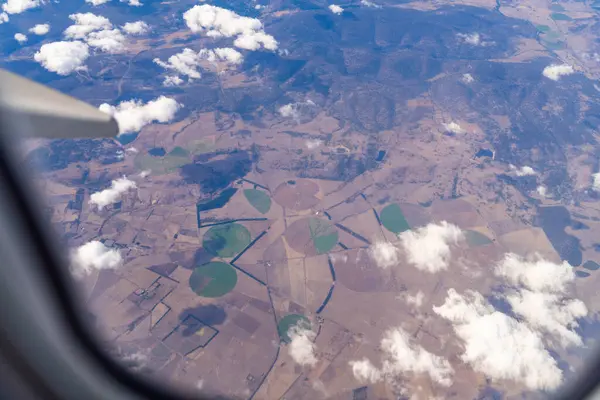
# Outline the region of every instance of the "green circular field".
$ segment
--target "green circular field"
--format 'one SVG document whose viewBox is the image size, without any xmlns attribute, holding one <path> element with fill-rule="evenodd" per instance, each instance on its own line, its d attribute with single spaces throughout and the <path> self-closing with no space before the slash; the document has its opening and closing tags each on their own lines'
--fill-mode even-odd
<svg viewBox="0 0 600 400">
<path fill-rule="evenodd" d="M 251 235 L 247 228 L 242 225 L 235 223 L 230 224 L 220 225 L 211 227 L 204 235 L 203 240 L 203 248 L 208 252 L 214 255 L 227 258 L 232 257 L 239 253 L 251 243 Z"/>
<path fill-rule="evenodd" d="M 407 221 L 403 213 L 398 204 L 393 203 L 383 208 L 380 214 L 380 218 L 381 222 L 386 229 L 396 234 L 409 230 L 410 226 Z"/>
<path fill-rule="evenodd" d="M 305 316 L 298 314 L 289 314 L 279 320 L 278 327 L 278 332 L 281 339 L 286 343 L 290 343 L 291 339 L 288 334 L 290 328 L 299 324 L 306 324 L 306 328 L 310 330 L 310 321 Z"/>
<path fill-rule="evenodd" d="M 190 288 L 197 294 L 203 297 L 214 298 L 222 296 L 231 291 L 236 286 L 237 280 L 237 273 L 234 268 L 228 264 L 221 262 L 211 262 L 195 268 L 189 279 Z"/>
<path fill-rule="evenodd" d="M 314 244 L 317 254 L 324 254 L 330 251 L 338 242 L 339 235 L 337 231 L 328 221 L 316 218 L 309 218 L 309 227 L 310 235 Z"/>
<path fill-rule="evenodd" d="M 263 191 L 255 189 L 244 189 L 244 194 L 249 203 L 258 211 L 262 214 L 266 214 L 270 210 L 271 204 L 271 200 L 269 196 Z"/>
</svg>

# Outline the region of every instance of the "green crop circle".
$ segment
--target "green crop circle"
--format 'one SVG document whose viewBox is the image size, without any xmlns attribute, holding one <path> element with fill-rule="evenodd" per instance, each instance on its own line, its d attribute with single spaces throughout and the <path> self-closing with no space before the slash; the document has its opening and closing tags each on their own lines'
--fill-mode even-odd
<svg viewBox="0 0 600 400">
<path fill-rule="evenodd" d="M 290 343 L 291 339 L 288 333 L 291 327 L 301 324 L 305 324 L 307 329 L 310 329 L 310 321 L 305 316 L 298 314 L 289 314 L 279 320 L 278 327 L 278 332 L 281 339 L 286 343 Z"/>
<path fill-rule="evenodd" d="M 231 224 L 220 225 L 211 227 L 204 235 L 203 240 L 203 248 L 208 252 L 214 255 L 227 258 L 232 257 L 238 254 L 251 243 L 251 235 L 247 228 L 242 225 L 235 223 L 229 223 Z"/>
<path fill-rule="evenodd" d="M 233 290 L 237 283 L 237 273 L 233 267 L 226 263 L 220 262 L 211 262 L 195 268 L 189 279 L 190 288 L 198 295 L 204 297 L 213 298 L 220 297 Z"/>
</svg>

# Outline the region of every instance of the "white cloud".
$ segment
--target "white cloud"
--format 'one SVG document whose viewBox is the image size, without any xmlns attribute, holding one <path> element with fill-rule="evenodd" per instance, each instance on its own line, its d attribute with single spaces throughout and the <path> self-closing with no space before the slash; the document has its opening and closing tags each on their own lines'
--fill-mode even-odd
<svg viewBox="0 0 600 400">
<path fill-rule="evenodd" d="M 1 12 L 0 15 L 0 24 L 2 24 L 8 22 L 9 22 L 9 17 L 7 13 L 5 12 Z"/>
<path fill-rule="evenodd" d="M 232 48 L 217 48 L 213 50 L 202 49 L 198 52 L 186 47 L 182 52 L 170 56 L 166 62 L 156 58 L 152 61 L 166 70 L 173 71 L 179 75 L 187 76 L 189 80 L 200 79 L 202 75 L 198 68 L 202 60 L 206 60 L 213 63 L 220 62 L 230 65 L 238 65 L 243 61 L 243 57 L 241 53 Z M 172 86 L 182 84 L 181 78 L 172 76 L 165 79 L 164 86 Z"/>
<path fill-rule="evenodd" d="M 361 5 L 368 7 L 377 8 L 381 8 L 381 6 L 372 2 L 368 0 L 361 0 Z"/>
<path fill-rule="evenodd" d="M 166 76 L 163 82 L 163 85 L 168 87 L 177 86 L 181 85 L 184 81 L 179 76 L 175 75 L 176 76 L 168 75 L 170 76 Z"/>
<path fill-rule="evenodd" d="M 104 4 L 110 1 L 111 0 L 85 0 L 85 2 L 90 4 L 94 6 L 96 6 Z"/>
<path fill-rule="evenodd" d="M 139 131 L 145 126 L 155 121 L 162 123 L 170 122 L 174 117 L 176 113 L 182 106 L 173 99 L 161 96 L 145 104 L 140 100 L 131 100 L 122 102 L 117 106 L 112 106 L 106 103 L 100 105 L 99 109 L 104 112 L 113 115 L 119 125 L 120 133 L 127 133 Z"/>
<path fill-rule="evenodd" d="M 103 30 L 89 33 L 86 40 L 88 45 L 92 47 L 97 48 L 104 52 L 111 53 L 117 53 L 123 51 L 125 48 L 126 39 L 119 29 L 113 29 L 111 30 Z"/>
<path fill-rule="evenodd" d="M 296 363 L 303 365 L 314 366 L 317 362 L 315 354 L 315 346 L 313 342 L 316 336 L 314 332 L 307 327 L 305 322 L 291 327 L 287 333 L 291 340 L 289 347 L 289 353 Z"/>
<path fill-rule="evenodd" d="M 319 147 L 323 144 L 322 140 L 318 139 L 310 139 L 305 141 L 305 145 L 309 150 L 313 150 Z"/>
<path fill-rule="evenodd" d="M 443 221 L 438 224 L 432 223 L 415 231 L 406 231 L 399 234 L 401 245 L 406 252 L 408 261 L 418 269 L 432 273 L 447 269 L 449 263 L 451 252 L 451 245 L 456 245 L 460 240 L 464 239 L 464 235 L 458 226 Z"/>
<path fill-rule="evenodd" d="M 349 362 L 354 376 L 357 380 L 367 383 L 376 383 L 385 377 L 393 380 L 398 376 L 408 373 L 419 374 L 428 374 L 433 381 L 443 386 L 451 386 L 454 371 L 449 362 L 444 358 L 431 353 L 410 339 L 410 335 L 400 327 L 385 331 L 380 347 L 383 353 L 383 367 L 380 369 L 376 367 L 367 359 Z"/>
<path fill-rule="evenodd" d="M 451 132 L 457 134 L 463 133 L 464 131 L 459 124 L 453 121 L 449 122 L 451 123 L 445 123 L 443 124 L 444 128 L 447 132 Z"/>
<path fill-rule="evenodd" d="M 141 171 L 139 175 L 141 179 L 145 178 L 151 174 L 151 170 L 143 170 L 145 171 Z"/>
<path fill-rule="evenodd" d="M 279 113 L 284 117 L 296 117 L 296 116 L 293 103 L 289 103 L 279 108 Z"/>
<path fill-rule="evenodd" d="M 600 191 L 600 172 L 592 174 L 592 186 L 593 190 L 598 191 Z"/>
<path fill-rule="evenodd" d="M 112 249 L 109 248 L 99 241 L 91 241 L 73 250 L 71 253 L 71 270 L 74 275 L 80 277 L 90 274 L 93 270 L 108 269 L 117 269 L 122 265 L 123 261 L 122 257 L 118 250 Z"/>
<path fill-rule="evenodd" d="M 405 300 L 407 304 L 415 306 L 417 308 L 421 307 L 424 301 L 424 292 L 420 290 L 414 295 L 407 294 L 405 297 Z"/>
<path fill-rule="evenodd" d="M 184 19 L 188 27 L 195 33 L 200 33 L 213 38 L 226 37 L 230 38 L 235 36 L 234 45 L 237 47 L 249 50 L 256 50 L 262 47 L 268 50 L 276 50 L 278 46 L 277 41 L 272 36 L 265 33 L 262 24 L 258 19 L 241 16 L 232 11 L 208 4 L 196 5 L 184 13 Z"/>
<path fill-rule="evenodd" d="M 527 176 L 532 176 L 537 174 L 533 168 L 529 166 L 524 166 L 520 168 L 518 168 L 512 164 L 509 165 L 509 166 L 511 170 L 515 172 L 516 176 L 520 177 Z"/>
<path fill-rule="evenodd" d="M 144 5 L 138 0 L 119 0 L 122 2 L 126 3 L 131 6 L 138 7 Z"/>
<path fill-rule="evenodd" d="M 463 41 L 464 43 L 475 46 L 485 46 L 491 43 L 487 42 L 486 42 L 482 40 L 480 34 L 476 32 L 473 33 L 469 34 L 457 34 L 457 37 Z"/>
<path fill-rule="evenodd" d="M 45 68 L 50 71 L 55 72 L 60 75 L 67 75 L 77 70 L 83 70 L 87 67 L 83 66 L 89 55 L 89 50 L 88 45 L 79 41 L 68 42 L 64 41 L 43 44 L 39 51 L 35 53 L 34 60 L 39 63 Z"/>
<path fill-rule="evenodd" d="M 118 202 L 124 193 L 128 191 L 137 187 L 135 182 L 124 177 L 119 179 L 113 180 L 110 187 L 99 192 L 93 193 L 90 197 L 89 204 L 97 206 L 100 211 L 105 207 L 111 204 Z"/>
<path fill-rule="evenodd" d="M 494 270 L 495 274 L 504 278 L 514 286 L 513 290 L 507 291 L 505 297 L 515 313 L 523 318 L 531 327 L 555 338 L 562 347 L 573 345 L 579 346 L 583 344 L 581 338 L 574 330 L 578 325 L 577 320 L 587 315 L 587 309 L 584 303 L 576 299 L 568 299 L 566 295 L 570 286 L 575 278 L 573 268 L 566 262 L 558 264 L 545 260 L 536 255 L 534 259 L 527 260 L 514 254 L 507 254 Z"/>
<path fill-rule="evenodd" d="M 302 111 L 309 107 L 314 107 L 315 103 L 311 100 L 306 100 L 308 101 L 302 102 L 291 103 L 281 106 L 278 110 L 280 115 L 286 118 L 291 118 L 298 122 L 301 115 L 302 115 Z"/>
<path fill-rule="evenodd" d="M 197 79 L 201 79 L 201 74 L 198 70 L 198 67 L 200 60 L 199 54 L 188 48 L 186 48 L 181 52 L 173 55 L 165 62 L 157 58 L 154 59 L 153 62 L 165 69 L 174 71 L 180 75 L 187 76 L 189 80 Z"/>
<path fill-rule="evenodd" d="M 356 361 L 350 361 L 349 364 L 351 366 L 353 374 L 356 379 L 361 382 L 368 383 L 375 383 L 379 381 L 383 378 L 381 371 L 377 368 L 367 359 L 363 358 L 362 360 Z"/>
<path fill-rule="evenodd" d="M 496 275 L 507 279 L 508 282 L 514 285 L 521 285 L 529 289 L 536 291 L 545 291 L 557 293 L 561 293 L 565 292 L 569 284 L 573 282 L 575 278 L 574 270 L 567 261 L 557 264 L 543 259 L 538 256 L 529 260 L 512 253 L 508 253 L 496 266 L 494 271 Z"/>
<path fill-rule="evenodd" d="M 33 27 L 29 29 L 29 32 L 34 34 L 37 35 L 45 35 L 49 32 L 50 28 L 50 24 L 46 23 L 47 24 L 37 24 Z"/>
<path fill-rule="evenodd" d="M 472 291 L 467 291 L 464 296 L 459 294 L 453 289 L 449 289 L 447 296 L 443 305 L 433 308 L 434 312 L 452 323 L 457 336 L 463 340 L 465 348 L 461 358 L 475 369 L 493 379 L 508 379 L 522 383 L 532 390 L 549 390 L 557 388 L 562 380 L 562 371 L 558 368 L 557 363 L 545 348 L 540 333 L 530 329 L 527 325 L 493 309 L 480 293 Z"/>
<path fill-rule="evenodd" d="M 410 372 L 417 374 L 428 374 L 432 380 L 443 386 L 447 386 L 451 385 L 452 381 L 453 370 L 449 362 L 444 358 L 431 353 L 415 343 L 411 343 L 409 334 L 400 328 L 395 328 L 387 331 L 384 336 L 381 342 L 381 347 L 386 357 L 383 368 L 384 372 L 391 375 L 398 375 Z"/>
<path fill-rule="evenodd" d="M 572 66 L 568 65 L 562 65 L 552 64 L 552 65 L 545 67 L 543 71 L 543 76 L 555 81 L 559 80 L 561 76 L 564 76 L 572 74 L 575 72 Z"/>
<path fill-rule="evenodd" d="M 329 5 L 329 7 L 328 7 L 331 12 L 338 15 L 343 13 L 344 9 L 338 5 L 332 4 L 333 5 Z"/>
<path fill-rule="evenodd" d="M 368 252 L 370 256 L 376 263 L 378 267 L 383 268 L 388 268 L 393 266 L 398 265 L 399 257 L 399 249 L 392 244 L 386 241 L 374 242 L 369 248 Z"/>
<path fill-rule="evenodd" d="M 122 28 L 127 34 L 136 35 L 140 35 L 144 34 L 149 30 L 149 26 L 146 22 L 142 21 L 137 21 L 133 22 L 128 22 L 123 25 Z"/>
<path fill-rule="evenodd" d="M 112 23 L 106 18 L 89 12 L 87 13 L 78 13 L 69 15 L 69 18 L 76 23 L 67 28 L 64 32 L 65 37 L 69 39 L 85 39 L 91 32 L 103 30 L 107 30 L 112 28 Z"/>
<path fill-rule="evenodd" d="M 574 329 L 578 327 L 577 319 L 587 316 L 587 308 L 581 300 L 575 299 L 568 299 L 558 294 L 543 292 L 536 292 L 525 289 L 506 295 L 507 300 L 511 306 L 514 313 L 521 316 L 528 324 L 532 328 L 537 329 L 556 338 L 559 344 L 564 347 L 573 345 L 578 346 L 583 345 L 582 339 Z"/>
<path fill-rule="evenodd" d="M 474 82 L 475 79 L 474 78 L 470 73 L 465 73 L 464 75 L 463 73 L 462 80 L 463 82 L 468 84 Z"/>
<path fill-rule="evenodd" d="M 542 197 L 546 197 L 547 195 L 547 188 L 544 186 L 542 185 L 540 185 L 536 188 L 536 192 Z"/>
<path fill-rule="evenodd" d="M 22 44 L 26 42 L 27 42 L 28 39 L 27 36 L 21 33 L 17 33 L 14 35 L 14 39 L 20 43 Z"/>
<path fill-rule="evenodd" d="M 29 9 L 38 7 L 44 3 L 40 0 L 8 0 L 2 6 L 3 11 L 9 14 L 19 14 Z"/>
<path fill-rule="evenodd" d="M 203 49 L 198 53 L 200 57 L 207 60 L 211 62 L 222 62 L 233 65 L 237 65 L 242 63 L 243 59 L 243 55 L 235 49 L 231 48 L 218 48 L 211 50 Z"/>
</svg>

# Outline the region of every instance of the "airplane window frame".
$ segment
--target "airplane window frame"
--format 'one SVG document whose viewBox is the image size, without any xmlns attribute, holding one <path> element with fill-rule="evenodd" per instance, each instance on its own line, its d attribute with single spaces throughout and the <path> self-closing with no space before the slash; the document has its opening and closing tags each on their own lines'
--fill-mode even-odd
<svg viewBox="0 0 600 400">
<path fill-rule="evenodd" d="M 61 321 L 56 322 L 63 327 L 62 332 L 28 332 L 29 335 L 60 335 L 68 338 L 75 352 L 85 355 L 89 363 L 83 362 L 80 367 L 87 370 L 91 365 L 105 372 L 103 385 L 111 384 L 112 394 L 102 395 L 89 393 L 83 397 L 80 391 L 77 397 L 57 396 L 56 389 L 32 362 L 30 353 L 36 350 L 34 345 L 30 350 L 18 345 L 18 324 L 14 324 L 16 317 L 34 323 L 36 316 L 23 313 L 17 317 L 14 311 L 0 318 L 2 325 L 0 331 L 0 359 L 4 362 L 8 361 L 14 372 L 21 375 L 36 374 L 26 378 L 27 383 L 37 382 L 33 391 L 43 392 L 42 398 L 130 399 L 147 398 L 157 398 L 170 400 L 207 398 L 198 393 L 193 393 L 153 381 L 133 373 L 102 350 L 89 325 L 84 322 L 84 315 L 78 307 L 72 279 L 69 275 L 65 256 L 56 249 L 61 247 L 50 225 L 45 223 L 43 215 L 44 202 L 27 181 L 31 179 L 31 172 L 19 162 L 14 150 L 19 144 L 19 137 L 28 126 L 27 121 L 11 121 L 0 114 L 0 219 L 3 223 L 4 236 L 0 248 L 0 255 L 13 266 L 17 263 L 29 284 L 37 289 L 20 295 L 39 302 L 43 292 L 42 304 L 56 315 L 58 310 Z M 22 304 L 23 299 L 12 298 L 11 304 Z M 19 253 L 24 257 L 12 257 L 5 255 L 12 252 L 14 256 Z M 63 358 L 70 358 L 72 354 L 64 354 Z"/>
<path fill-rule="evenodd" d="M 75 305 L 77 300 L 72 289 L 73 282 L 67 271 L 65 257 L 56 249 L 60 246 L 50 226 L 43 221 L 43 202 L 32 187 L 26 183 L 31 176 L 27 169 L 18 163 L 14 150 L 28 125 L 26 121 L 11 121 L 0 114 L 0 218 L 3 222 L 4 242 L 0 244 L 0 251 L 12 248 L 16 252 L 27 252 L 31 256 L 19 261 L 22 272 L 28 274 L 32 285 L 40 288 L 39 293 L 51 293 L 53 297 L 41 299 L 48 307 L 55 306 L 60 312 L 64 326 L 75 340 L 73 344 L 89 356 L 89 361 L 106 373 L 106 377 L 110 378 L 114 384 L 113 389 L 121 394 L 115 399 L 150 398 L 173 399 L 198 399 L 207 398 L 198 393 L 191 394 L 167 385 L 161 385 L 130 372 L 100 348 L 82 314 Z M 600 351 L 597 351 L 588 361 L 584 369 L 578 373 L 577 378 L 565 384 L 552 398 L 573 400 L 582 399 L 597 399 L 600 386 Z M 14 348 L 10 342 L 12 331 L 4 325 L 5 319 L 0 317 L 3 325 L 0 329 L 0 359 L 7 354 L 6 342 Z M 101 399 L 108 398 L 114 399 L 114 391 L 110 396 L 70 397 L 71 398 Z M 21 232 L 20 241 L 5 233 Z M 23 296 L 41 297 L 35 293 L 27 293 Z M 27 314 L 20 318 L 31 319 Z M 52 387 L 46 387 L 45 391 L 51 391 Z M 11 257 L 2 259 L 10 262 Z M 61 398 L 54 394 L 51 398 Z M 81 367 L 88 368 L 89 364 Z"/>
</svg>

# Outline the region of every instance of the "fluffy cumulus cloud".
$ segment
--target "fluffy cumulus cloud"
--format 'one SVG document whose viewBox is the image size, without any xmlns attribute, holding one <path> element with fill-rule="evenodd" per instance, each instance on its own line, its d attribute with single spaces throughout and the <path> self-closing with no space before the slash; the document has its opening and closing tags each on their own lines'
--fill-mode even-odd
<svg viewBox="0 0 600 400">
<path fill-rule="evenodd" d="M 126 40 L 125 36 L 117 29 L 112 29 L 110 30 L 104 30 L 92 32 L 88 35 L 86 40 L 88 45 L 92 47 L 96 48 L 104 52 L 111 53 L 117 53 L 125 50 Z"/>
<path fill-rule="evenodd" d="M 375 383 L 379 381 L 383 378 L 382 373 L 379 369 L 372 364 L 368 359 L 364 358 L 362 360 L 352 361 L 349 362 L 353 374 L 356 379 L 361 382 L 366 383 Z"/>
<path fill-rule="evenodd" d="M 278 49 L 278 43 L 272 36 L 265 33 L 262 24 L 258 19 L 241 16 L 232 11 L 212 5 L 205 4 L 203 5 L 196 5 L 184 13 L 184 19 L 187 25 L 192 32 L 199 33 L 215 38 L 226 37 L 230 38 L 235 37 L 234 44 L 236 47 L 248 50 L 257 50 L 262 48 L 273 51 Z"/>
<path fill-rule="evenodd" d="M 432 273 L 447 269 L 451 254 L 451 246 L 464 239 L 464 234 L 458 227 L 445 221 L 438 223 L 431 223 L 426 226 L 413 231 L 406 231 L 400 234 L 400 242 L 407 255 L 407 260 L 418 269 Z"/>
<path fill-rule="evenodd" d="M 3 11 L 8 14 L 18 14 L 22 13 L 27 10 L 39 7 L 44 2 L 40 0 L 7 0 L 2 6 Z"/>
<path fill-rule="evenodd" d="M 153 62 L 165 69 L 175 72 L 180 75 L 187 76 L 189 80 L 197 79 L 201 79 L 201 74 L 198 70 L 200 60 L 199 54 L 191 49 L 186 48 L 181 52 L 173 55 L 165 62 L 157 58 L 154 59 Z"/>
<path fill-rule="evenodd" d="M 200 57 L 207 60 L 211 62 L 220 62 L 232 65 L 237 65 L 242 63 L 243 57 L 241 53 L 236 50 L 232 48 L 217 48 L 213 50 L 203 49 L 199 52 Z"/>
<path fill-rule="evenodd" d="M 479 33 L 475 32 L 474 33 L 466 34 L 456 34 L 459 39 L 459 40 L 467 44 L 474 46 L 486 46 L 492 44 L 491 42 L 484 41 Z"/>
<path fill-rule="evenodd" d="M 305 112 L 307 107 L 313 107 L 316 105 L 312 100 L 308 100 L 304 102 L 289 103 L 280 107 L 278 110 L 279 114 L 285 118 L 289 118 L 294 119 L 297 123 L 304 109 Z"/>
<path fill-rule="evenodd" d="M 109 53 L 117 53 L 125 50 L 126 39 L 122 32 L 118 29 L 113 27 L 112 23 L 105 17 L 93 14 L 94 13 L 80 13 L 72 14 L 68 17 L 75 23 L 64 30 L 64 36 L 68 39 L 77 39 L 85 41 L 90 46 L 98 49 L 101 51 Z"/>
<path fill-rule="evenodd" d="M 392 244 L 386 241 L 379 241 L 381 242 L 376 242 L 369 247 L 368 252 L 370 256 L 376 263 L 378 267 L 385 268 L 389 268 L 398 265 L 399 259 L 399 249 Z"/>
<path fill-rule="evenodd" d="M 111 181 L 110 187 L 99 192 L 93 193 L 90 197 L 89 204 L 97 206 L 99 210 L 100 210 L 109 205 L 118 202 L 126 192 L 137 187 L 135 182 L 125 177 Z"/>
<path fill-rule="evenodd" d="M 577 320 L 587 315 L 588 310 L 584 303 L 577 299 L 572 299 L 567 297 L 570 288 L 575 278 L 573 268 L 566 262 L 558 264 L 543 259 L 536 255 L 533 259 L 525 259 L 514 254 L 507 254 L 501 262 L 495 268 L 496 275 L 503 277 L 513 286 L 505 296 L 514 313 L 518 315 L 532 327 L 551 337 L 562 347 L 583 345 L 582 340 L 575 330 L 578 326 Z"/>
<path fill-rule="evenodd" d="M 28 39 L 27 36 L 21 33 L 17 33 L 14 35 L 14 39 L 18 42 L 22 44 L 26 42 L 27 42 Z"/>
<path fill-rule="evenodd" d="M 592 189 L 596 191 L 600 191 L 600 172 L 592 174 Z"/>
<path fill-rule="evenodd" d="M 464 351 L 461 357 L 463 361 L 469 363 L 475 370 L 484 374 L 493 379 L 506 379 L 521 382 L 531 390 L 549 390 L 557 388 L 562 380 L 562 373 L 554 359 L 544 346 L 542 336 L 523 323 L 495 310 L 478 292 L 468 291 L 462 296 L 453 289 L 449 289 L 444 305 L 433 307 L 433 312 L 452 322 L 456 335 L 464 341 Z"/>
<path fill-rule="evenodd" d="M 134 35 L 140 35 L 144 34 L 149 30 L 149 26 L 146 22 L 142 21 L 137 21 L 133 22 L 128 22 L 123 25 L 122 28 L 127 34 Z"/>
<path fill-rule="evenodd" d="M 525 289 L 521 289 L 506 296 L 508 302 L 511 306 L 514 313 L 518 315 L 526 321 L 529 326 L 542 332 L 552 337 L 561 347 L 575 346 L 579 346 L 583 345 L 582 339 L 575 330 L 578 326 L 577 319 L 587 316 L 587 308 L 581 300 L 577 299 L 569 299 L 558 293 L 538 292 Z"/>
<path fill-rule="evenodd" d="M 343 13 L 344 9 L 338 5 L 334 4 L 328 6 L 329 10 L 333 13 L 339 15 Z"/>
<path fill-rule="evenodd" d="M 464 131 L 459 124 L 453 121 L 449 122 L 451 123 L 444 123 L 443 126 L 446 132 L 449 132 L 457 134 L 463 133 Z"/>
<path fill-rule="evenodd" d="M 387 374 L 396 375 L 400 375 L 405 373 L 428 374 L 433 381 L 443 386 L 451 386 L 452 380 L 453 370 L 448 360 L 429 352 L 417 344 L 411 342 L 409 334 L 399 327 L 386 332 L 381 342 L 382 351 L 386 354 L 383 369 Z"/>
<path fill-rule="evenodd" d="M 126 3 L 131 6 L 135 7 L 139 7 L 143 5 L 139 0 L 120 0 L 121 2 Z"/>
<path fill-rule="evenodd" d="M 356 380 L 363 382 L 375 383 L 385 377 L 393 378 L 410 373 L 420 375 L 429 375 L 432 380 L 441 386 L 451 386 L 454 372 L 448 360 L 429 352 L 419 345 L 412 341 L 409 334 L 401 328 L 394 328 L 385 332 L 380 344 L 383 361 L 382 368 L 376 368 L 367 358 L 349 363 Z"/>
<path fill-rule="evenodd" d="M 93 270 L 110 269 L 117 269 L 124 263 L 121 255 L 118 250 L 112 249 L 109 248 L 99 241 L 91 241 L 75 249 L 71 253 L 71 270 L 74 275 L 80 277 L 90 274 Z"/>
<path fill-rule="evenodd" d="M 243 55 L 233 48 L 217 48 L 212 50 L 204 49 L 197 52 L 186 47 L 182 52 L 172 55 L 166 62 L 156 58 L 152 61 L 165 69 L 187 77 L 189 81 L 202 78 L 199 69 L 200 62 L 204 60 L 215 63 L 219 62 L 231 65 L 239 65 L 243 60 Z M 164 82 L 164 86 L 173 86 L 181 84 L 183 82 L 179 76 L 168 76 Z"/>
<path fill-rule="evenodd" d="M 316 335 L 306 324 L 302 322 L 289 328 L 288 335 L 291 340 L 289 347 L 289 353 L 297 364 L 309 366 L 314 366 L 317 362 L 315 354 L 315 346 L 313 342 Z"/>
<path fill-rule="evenodd" d="M 509 305 L 513 313 L 518 319 L 498 311 L 478 292 L 470 291 L 460 294 L 453 289 L 449 290 L 443 305 L 433 308 L 434 312 L 451 322 L 458 337 L 464 341 L 465 350 L 461 358 L 476 370 L 494 379 L 507 379 L 519 382 L 532 390 L 554 390 L 562 383 L 563 374 L 548 348 L 580 346 L 584 343 L 577 332 L 578 319 L 585 317 L 588 311 L 584 303 L 577 299 L 568 298 L 568 293 L 575 276 L 572 267 L 567 263 L 554 263 L 536 256 L 530 260 L 513 254 L 507 254 L 494 268 L 495 275 L 503 278 L 507 286 L 499 296 Z"/>
<path fill-rule="evenodd" d="M 376 8 L 381 8 L 381 6 L 368 0 L 361 0 L 360 3 L 362 5 L 367 7 Z"/>
<path fill-rule="evenodd" d="M 169 87 L 178 86 L 184 83 L 183 79 L 176 75 L 169 75 L 164 78 L 163 83 L 164 86 Z"/>
<path fill-rule="evenodd" d="M 154 122 L 165 123 L 170 122 L 182 105 L 175 100 L 164 96 L 161 96 L 144 104 L 141 100 L 132 100 L 121 102 L 118 106 L 113 106 L 106 103 L 100 105 L 99 109 L 104 112 L 113 115 L 119 125 L 120 133 L 126 133 L 137 132 L 147 125 Z"/>
<path fill-rule="evenodd" d="M 405 296 L 405 300 L 407 304 L 411 305 L 417 308 L 421 307 L 423 304 L 425 296 L 423 291 L 419 290 L 416 294 L 412 295 L 408 294 Z"/>
<path fill-rule="evenodd" d="M 93 6 L 98 6 L 106 3 L 110 1 L 111 0 L 85 0 L 85 2 L 91 4 Z"/>
<path fill-rule="evenodd" d="M 543 76 L 544 76 L 554 81 L 558 81 L 562 76 L 570 75 L 575 72 L 572 66 L 564 64 L 562 65 L 552 64 L 552 65 L 545 67 L 543 71 Z"/>
<path fill-rule="evenodd" d="M 547 189 L 545 186 L 541 185 L 538 185 L 536 189 L 537 194 L 541 196 L 542 197 L 546 197 L 547 195 Z"/>
<path fill-rule="evenodd" d="M 512 164 L 508 165 L 512 171 L 514 171 L 515 175 L 519 177 L 528 176 L 532 176 L 537 174 L 533 168 L 529 166 L 523 166 L 520 168 L 517 167 Z"/>
<path fill-rule="evenodd" d="M 45 68 L 60 75 L 68 75 L 74 71 L 86 69 L 84 64 L 89 56 L 89 48 L 87 44 L 79 41 L 59 41 L 42 45 L 39 51 L 35 53 L 34 60 L 39 63 Z"/>
<path fill-rule="evenodd" d="M 474 82 L 475 79 L 474 78 L 470 73 L 466 73 L 464 74 L 463 75 L 461 80 L 463 80 L 461 81 L 468 84 Z"/>
<path fill-rule="evenodd" d="M 8 22 L 9 22 L 9 17 L 7 13 L 5 12 L 1 12 L 0 15 L 0 24 L 2 24 Z"/>
<path fill-rule="evenodd" d="M 96 31 L 112 29 L 112 24 L 108 18 L 88 12 L 89 13 L 78 13 L 69 15 L 69 18 L 75 23 L 68 27 L 64 32 L 64 36 L 68 39 L 86 39 L 89 34 Z"/>
<path fill-rule="evenodd" d="M 47 24 L 37 24 L 31 28 L 30 27 L 29 32 L 40 36 L 45 35 L 49 32 L 50 28 L 50 24 L 46 23 Z"/>
<path fill-rule="evenodd" d="M 532 290 L 540 291 L 561 292 L 565 292 L 570 284 L 575 278 L 573 268 L 566 261 L 560 264 L 557 264 L 538 257 L 531 259 L 526 259 L 517 255 L 509 252 L 495 268 L 496 275 L 504 278 L 510 283 L 514 285 L 521 285 Z"/>
</svg>

